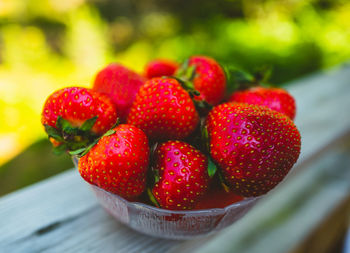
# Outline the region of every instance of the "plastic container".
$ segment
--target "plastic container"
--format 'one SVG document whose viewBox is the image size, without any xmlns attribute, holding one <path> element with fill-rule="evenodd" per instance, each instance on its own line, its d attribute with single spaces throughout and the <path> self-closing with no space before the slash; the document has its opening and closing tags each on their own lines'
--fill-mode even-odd
<svg viewBox="0 0 350 253">
<path fill-rule="evenodd" d="M 139 232 L 152 236 L 171 239 L 188 239 L 208 235 L 217 232 L 230 225 L 245 215 L 255 204 L 261 197 L 244 199 L 243 201 L 237 202 L 224 208 L 217 208 L 201 210 L 177 211 L 168 210 L 155 207 L 142 203 L 128 201 L 118 195 L 110 193 L 94 185 L 90 185 L 99 202 L 104 208 L 108 212 L 118 221 Z M 77 159 L 73 158 L 73 161 L 77 168 Z"/>
</svg>

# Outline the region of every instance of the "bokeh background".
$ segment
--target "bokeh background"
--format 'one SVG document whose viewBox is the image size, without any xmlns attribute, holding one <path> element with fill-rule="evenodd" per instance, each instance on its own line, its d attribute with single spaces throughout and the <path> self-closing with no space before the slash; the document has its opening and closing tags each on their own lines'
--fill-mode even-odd
<svg viewBox="0 0 350 253">
<path fill-rule="evenodd" d="M 163 57 L 180 61 L 193 54 L 205 54 L 216 58 L 219 62 L 236 66 L 251 72 L 262 66 L 272 66 L 271 84 L 279 85 L 313 72 L 334 67 L 347 62 L 350 58 L 350 2 L 345 0 L 308 0 L 304 1 L 288 0 L 271 1 L 248 0 L 203 0 L 199 1 L 189 0 L 138 0 L 0 0 L 0 196 L 7 193 L 72 167 L 70 159 L 65 156 L 54 157 L 40 122 L 40 113 L 46 97 L 56 89 L 73 85 L 90 86 L 96 72 L 109 62 L 120 62 L 141 73 L 146 62 L 154 58 Z"/>
</svg>

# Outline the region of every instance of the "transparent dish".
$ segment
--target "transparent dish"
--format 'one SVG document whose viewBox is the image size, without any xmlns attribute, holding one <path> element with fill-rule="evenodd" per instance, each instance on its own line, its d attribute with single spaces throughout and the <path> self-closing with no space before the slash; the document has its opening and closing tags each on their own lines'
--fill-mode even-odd
<svg viewBox="0 0 350 253">
<path fill-rule="evenodd" d="M 224 208 L 216 208 L 199 210 L 181 211 L 166 210 L 138 202 L 130 202 L 119 196 L 108 192 L 94 185 L 90 185 L 98 200 L 105 210 L 113 216 L 116 220 L 139 232 L 152 236 L 170 239 L 189 239 L 208 235 L 217 232 L 230 225 L 245 215 L 256 203 L 262 197 L 248 198 L 230 205 Z M 73 158 L 74 165 L 77 167 L 77 159 Z"/>
</svg>

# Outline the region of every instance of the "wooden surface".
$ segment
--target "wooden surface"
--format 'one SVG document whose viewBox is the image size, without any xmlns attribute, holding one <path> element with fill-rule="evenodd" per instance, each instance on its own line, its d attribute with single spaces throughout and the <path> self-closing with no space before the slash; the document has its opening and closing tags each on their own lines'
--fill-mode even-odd
<svg viewBox="0 0 350 253">
<path fill-rule="evenodd" d="M 283 237 L 269 252 L 287 252 L 294 249 L 298 252 L 304 252 L 297 245 L 301 246 L 306 238 L 312 238 L 312 234 L 322 225 L 322 220 L 336 212 L 342 204 L 347 203 L 346 198 L 349 193 L 349 180 L 339 184 L 335 177 L 329 181 L 325 175 L 331 174 L 333 166 L 344 172 L 345 165 L 339 163 L 347 152 L 339 143 L 333 141 L 347 133 L 350 129 L 350 67 L 346 67 L 330 72 L 317 74 L 290 84 L 286 87 L 297 99 L 298 111 L 296 121 L 302 136 L 302 154 L 296 167 L 283 183 L 260 203 L 246 216 L 229 228 L 232 234 L 229 241 L 234 241 L 236 245 L 254 245 L 243 252 L 255 252 L 262 245 L 268 246 L 272 236 L 288 232 L 288 228 L 297 228 L 299 223 L 303 225 L 292 234 Z M 200 252 L 210 248 L 221 236 L 215 236 L 213 240 L 206 238 L 188 241 L 180 241 L 164 240 L 139 234 L 116 222 L 98 205 L 92 193 L 74 169 L 32 186 L 8 195 L 0 199 L 0 252 L 129 252 L 191 252 L 204 244 L 206 249 L 200 248 Z M 277 220 L 279 212 L 286 213 L 290 210 L 290 199 L 284 199 L 285 194 L 294 191 L 295 183 L 307 177 L 311 182 L 315 172 L 323 181 L 331 184 L 328 188 L 318 184 L 315 190 L 311 190 L 307 200 L 294 203 L 314 219 L 306 220 L 296 214 L 289 216 L 288 220 Z M 256 224 L 261 224 L 259 233 L 267 235 L 260 240 L 254 231 Z M 297 187 L 299 194 L 305 194 L 302 184 Z M 271 207 L 278 204 L 275 213 L 270 214 Z M 266 218 L 269 223 L 267 232 L 265 233 Z M 341 174 L 340 178 L 344 179 L 347 175 Z M 318 170 L 325 171 L 319 174 Z M 326 206 L 321 205 L 322 200 Z"/>
</svg>

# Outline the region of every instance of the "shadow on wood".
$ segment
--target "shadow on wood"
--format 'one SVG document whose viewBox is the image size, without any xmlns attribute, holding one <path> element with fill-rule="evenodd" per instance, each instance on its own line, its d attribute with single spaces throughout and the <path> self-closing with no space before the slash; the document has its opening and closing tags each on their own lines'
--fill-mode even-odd
<svg viewBox="0 0 350 253">
<path fill-rule="evenodd" d="M 71 168 L 73 165 L 71 159 L 66 155 L 57 156 L 52 153 L 52 148 L 50 142 L 46 139 L 41 139 L 31 145 L 20 154 L 2 166 L 0 168 L 0 196 L 16 190 L 52 176 Z"/>
</svg>

